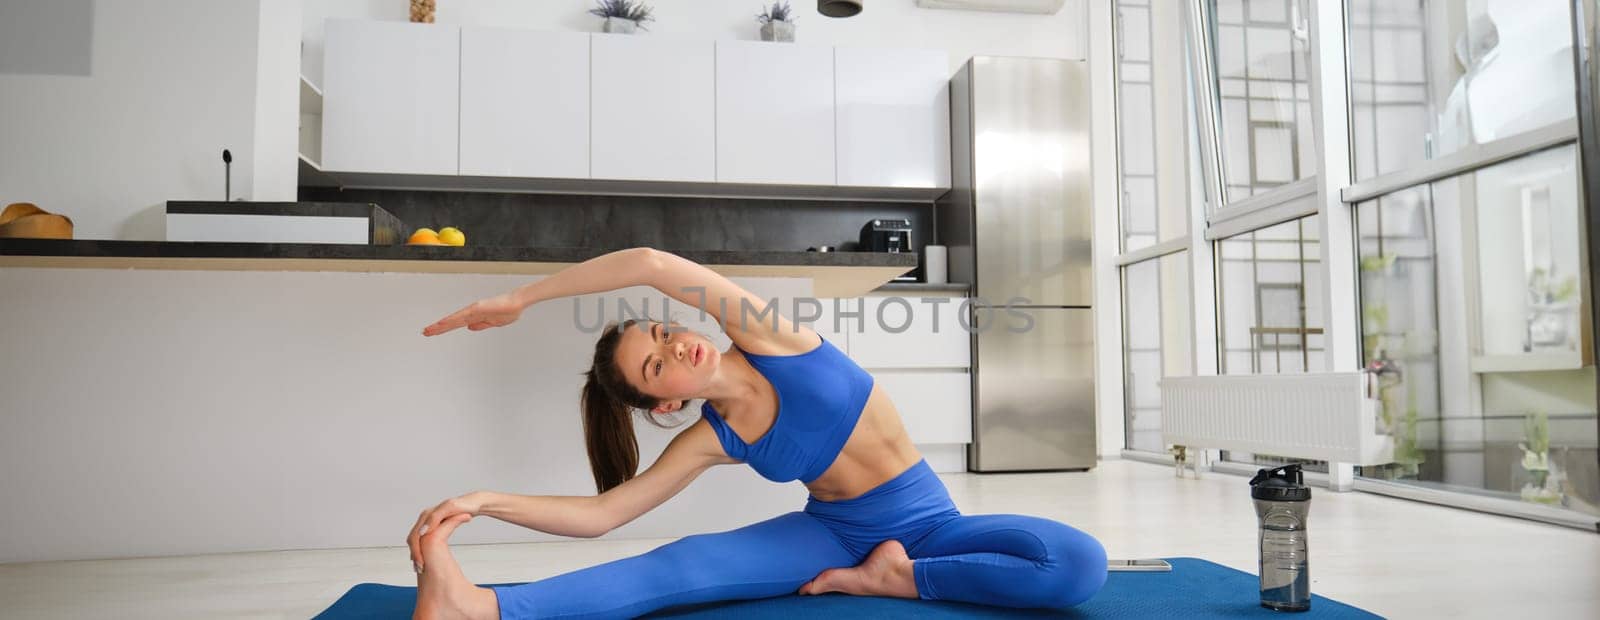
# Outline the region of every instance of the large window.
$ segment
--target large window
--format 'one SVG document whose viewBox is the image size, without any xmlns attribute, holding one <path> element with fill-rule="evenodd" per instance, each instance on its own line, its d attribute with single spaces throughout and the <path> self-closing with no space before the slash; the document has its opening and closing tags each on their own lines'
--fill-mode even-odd
<svg viewBox="0 0 1600 620">
<path fill-rule="evenodd" d="M 1564 0 L 1208 0 L 1202 3 L 1116 0 L 1120 182 L 1119 245 L 1127 447 L 1136 452 L 1162 452 L 1160 378 L 1211 371 L 1210 346 L 1219 375 L 1369 370 L 1381 428 L 1396 440 L 1392 462 L 1360 470 L 1367 489 L 1410 497 L 1475 494 L 1600 514 L 1600 441 L 1590 288 L 1579 177 L 1570 3 Z M 1535 508 L 1474 497 L 1472 506 L 1514 513 Z M 1263 464 L 1286 461 L 1269 455 L 1225 453 L 1222 458 Z M 1348 97 L 1319 87 L 1344 77 Z M 1188 87 L 1180 67 L 1207 78 Z M 1319 132 L 1324 120 L 1346 127 Z M 1313 66 L 1314 48 L 1327 65 Z"/>
<path fill-rule="evenodd" d="M 1216 165 L 1222 172 L 1220 198 L 1225 207 L 1210 215 L 1209 237 L 1214 238 L 1218 363 L 1221 374 L 1270 374 L 1316 370 L 1325 367 L 1325 338 L 1322 311 L 1326 277 L 1321 255 L 1316 189 L 1309 179 L 1316 176 L 1319 164 L 1312 104 L 1310 3 L 1306 0 L 1212 0 L 1208 6 L 1217 134 Z"/>
<path fill-rule="evenodd" d="M 1438 450 L 1441 407 L 1436 245 L 1436 228 L 1429 186 L 1402 190 L 1359 205 L 1356 209 L 1363 363 L 1376 373 L 1380 429 L 1396 439 L 1393 464 L 1366 468 L 1365 475 L 1382 478 L 1417 477 L 1429 454 Z M 1461 392 L 1449 395 L 1454 402 L 1465 397 Z M 1446 224 L 1457 224 L 1453 217 Z"/>
<path fill-rule="evenodd" d="M 1379 373 L 1380 421 L 1397 442 L 1393 464 L 1362 469 L 1365 476 L 1571 507 L 1600 514 L 1600 474 L 1596 467 L 1595 362 L 1584 353 L 1588 294 L 1581 273 L 1581 221 L 1575 146 L 1562 146 L 1395 192 L 1357 206 L 1364 360 Z M 1469 397 L 1476 387 L 1479 403 Z"/>
<path fill-rule="evenodd" d="M 1475 370 L 1484 371 L 1581 367 L 1583 363 L 1580 341 L 1580 315 L 1582 262 L 1580 246 L 1582 221 L 1578 193 L 1576 146 L 1564 146 L 1488 167 L 1444 186 L 1457 193 L 1453 201 L 1472 231 L 1463 244 L 1474 269 L 1468 282 L 1477 316 L 1469 335 Z"/>
<path fill-rule="evenodd" d="M 1313 181 L 1320 167 L 1311 61 L 1313 34 L 1310 0 L 1212 0 L 1207 7 L 1214 88 L 1217 168 L 1221 171 L 1217 196 L 1222 206 L 1208 216 L 1208 238 L 1216 239 L 1213 246 L 1216 315 L 1217 369 L 1220 374 L 1261 374 L 1300 373 L 1326 369 L 1327 337 L 1323 311 L 1327 278 L 1322 256 L 1317 187 Z M 1276 457 L 1224 451 L 1222 459 L 1276 465 L 1286 461 Z M 1299 461 L 1319 470 L 1322 464 Z"/>
<path fill-rule="evenodd" d="M 1271 374 L 1314 371 L 1325 369 L 1322 299 L 1324 294 L 1319 228 L 1315 218 L 1301 218 L 1222 240 L 1217 244 L 1219 332 L 1222 374 Z"/>
<path fill-rule="evenodd" d="M 1592 297 L 1583 267 L 1583 218 L 1577 171 L 1575 109 L 1570 3 L 1560 0 L 1351 0 L 1347 5 L 1351 140 L 1354 168 L 1363 363 L 1376 372 L 1381 424 L 1395 438 L 1395 459 L 1388 465 L 1362 468 L 1361 475 L 1419 487 L 1468 492 L 1600 514 L 1600 461 L 1597 457 L 1596 379 L 1587 309 Z M 1425 167 L 1426 160 L 1447 157 L 1448 166 Z"/>
<path fill-rule="evenodd" d="M 1193 374 L 1192 327 L 1194 317 L 1187 248 L 1190 216 L 1197 203 L 1190 186 L 1199 180 L 1193 168 L 1199 161 L 1191 153 L 1198 148 L 1194 125 L 1183 8 L 1180 3 L 1157 0 L 1120 0 L 1116 2 L 1118 143 L 1121 198 L 1119 206 L 1120 266 L 1123 301 L 1122 328 L 1125 448 L 1145 452 L 1162 452 L 1160 380 L 1164 377 Z"/>
<path fill-rule="evenodd" d="M 1119 151 L 1122 190 L 1121 219 L 1122 252 L 1130 252 L 1180 237 L 1187 233 L 1188 190 L 1188 159 L 1186 149 L 1163 148 L 1172 137 L 1192 134 L 1184 116 L 1188 105 L 1182 11 L 1179 3 L 1161 2 L 1152 5 L 1149 0 L 1124 0 L 1117 3 L 1119 43 L 1118 83 Z"/>
<path fill-rule="evenodd" d="M 1316 174 L 1316 165 L 1311 104 L 1309 58 L 1310 33 L 1307 20 L 1307 0 L 1215 0 L 1214 11 L 1213 49 L 1221 136 L 1221 154 L 1225 185 L 1224 202 L 1231 203 Z"/>
<path fill-rule="evenodd" d="M 1573 118 L 1575 103 L 1569 0 L 1351 0 L 1348 5 L 1348 33 L 1352 147 L 1357 181 L 1403 170 L 1424 160 L 1454 153 L 1469 145 L 1487 143 Z"/>
<path fill-rule="evenodd" d="M 1177 253 L 1136 263 L 1124 268 L 1124 352 L 1127 418 L 1126 423 L 1127 449 L 1160 453 L 1167 448 L 1161 437 L 1161 404 L 1159 382 L 1162 377 L 1192 375 L 1191 328 L 1192 302 L 1190 297 L 1187 252 Z"/>
</svg>

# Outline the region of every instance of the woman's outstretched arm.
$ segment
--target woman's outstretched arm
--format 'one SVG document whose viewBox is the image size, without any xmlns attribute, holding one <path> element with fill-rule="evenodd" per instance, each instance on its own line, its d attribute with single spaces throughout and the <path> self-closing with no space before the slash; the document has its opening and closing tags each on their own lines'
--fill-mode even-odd
<svg viewBox="0 0 1600 620">
<path fill-rule="evenodd" d="M 653 464 L 642 473 L 603 493 L 593 496 L 535 496 L 479 491 L 446 500 L 422 512 L 407 538 L 413 562 L 421 563 L 420 537 L 455 515 L 487 516 L 538 531 L 568 537 L 591 538 L 603 535 L 634 520 L 677 494 L 708 468 L 720 464 L 730 464 L 738 462 L 726 456 L 714 431 L 703 419 L 677 434 Z"/>
<path fill-rule="evenodd" d="M 660 268 L 660 260 L 654 249 L 641 247 L 611 252 L 585 261 L 504 294 L 475 302 L 425 328 L 422 335 L 432 336 L 448 332 L 461 327 L 474 331 L 507 325 L 517 320 L 524 309 L 541 301 L 614 290 L 633 286 L 650 284 L 654 272 Z"/>
<path fill-rule="evenodd" d="M 816 345 L 817 337 L 809 328 L 795 324 L 763 300 L 713 270 L 671 253 L 641 247 L 613 252 L 585 261 L 505 294 L 475 302 L 425 328 L 423 334 L 431 337 L 462 327 L 475 331 L 507 325 L 517 320 L 524 309 L 538 302 L 641 285 L 651 286 L 680 302 L 711 314 L 740 349 L 759 353 L 780 354 L 806 351 Z"/>
</svg>

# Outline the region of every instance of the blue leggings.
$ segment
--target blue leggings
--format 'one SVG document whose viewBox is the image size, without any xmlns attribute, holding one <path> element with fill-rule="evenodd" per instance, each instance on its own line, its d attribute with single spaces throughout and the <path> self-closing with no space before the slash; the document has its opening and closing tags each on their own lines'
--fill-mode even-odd
<svg viewBox="0 0 1600 620">
<path fill-rule="evenodd" d="M 1057 521 L 1020 515 L 960 515 L 942 483 L 924 461 L 855 499 L 827 503 L 811 498 L 803 510 L 726 532 L 688 536 L 640 555 L 518 586 L 494 586 L 502 618 L 600 618 L 633 617 L 671 606 L 726 600 L 763 598 L 790 594 L 828 568 L 857 566 L 881 541 L 900 540 L 912 559 L 919 598 L 1023 608 L 1064 608 L 1083 602 L 1100 589 L 1107 577 L 1104 548 L 1091 536 Z"/>
</svg>

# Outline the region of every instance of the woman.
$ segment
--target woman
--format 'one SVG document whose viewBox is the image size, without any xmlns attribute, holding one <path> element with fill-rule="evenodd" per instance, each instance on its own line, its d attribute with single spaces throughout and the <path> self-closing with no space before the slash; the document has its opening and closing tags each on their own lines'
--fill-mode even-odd
<svg viewBox="0 0 1600 620">
<path fill-rule="evenodd" d="M 638 247 L 597 257 L 503 295 L 476 302 L 423 329 L 426 337 L 465 327 L 474 332 L 515 322 L 524 308 L 541 301 L 644 285 L 715 316 L 734 345 L 720 352 L 702 335 L 650 320 L 607 326 L 597 344 L 582 396 L 587 449 L 599 494 L 591 497 L 539 497 L 480 492 L 452 498 L 422 512 L 407 540 L 419 572 L 417 617 L 629 617 L 680 604 L 825 592 L 947 600 L 1016 607 L 1069 607 L 1090 598 L 1105 581 L 1105 551 L 1091 536 L 1053 520 L 1015 515 L 962 516 L 906 434 L 893 404 L 868 374 L 818 334 L 773 312 L 739 312 L 746 302 L 760 310 L 768 304 L 712 270 L 667 252 Z M 805 509 L 732 531 L 689 536 L 647 553 L 519 586 L 479 588 L 466 579 L 448 551 L 447 540 L 456 526 L 480 514 L 556 535 L 593 538 L 631 521 L 671 498 L 712 465 L 744 462 L 774 482 L 802 481 L 811 493 Z M 679 410 L 691 399 L 705 399 L 701 418 L 679 433 L 652 466 L 636 475 L 638 455 L 630 416 L 634 408 L 656 417 Z"/>
</svg>

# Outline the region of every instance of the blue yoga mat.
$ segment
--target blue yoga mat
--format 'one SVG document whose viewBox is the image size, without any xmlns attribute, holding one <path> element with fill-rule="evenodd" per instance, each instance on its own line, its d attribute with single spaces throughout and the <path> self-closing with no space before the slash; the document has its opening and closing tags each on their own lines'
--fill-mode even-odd
<svg viewBox="0 0 1600 620">
<path fill-rule="evenodd" d="M 1276 612 L 1260 607 L 1257 576 L 1196 558 L 1169 558 L 1172 572 L 1111 572 L 1105 587 L 1090 600 L 1069 610 L 1018 610 L 960 603 L 831 594 L 812 596 L 790 596 L 679 607 L 655 612 L 648 618 L 736 618 L 769 619 L 814 618 L 832 620 L 855 618 L 1110 618 L 1114 619 L 1145 618 L 1228 619 L 1244 617 L 1279 618 L 1283 620 L 1381 618 L 1374 614 L 1315 594 L 1310 612 L 1298 613 Z M 354 587 L 315 619 L 319 620 L 411 618 L 417 588 L 366 583 Z"/>
</svg>

